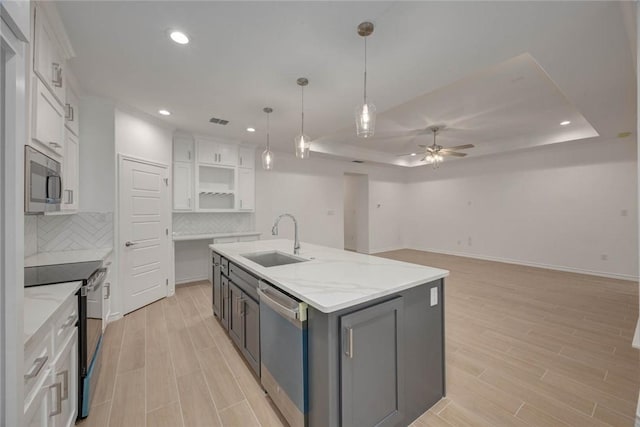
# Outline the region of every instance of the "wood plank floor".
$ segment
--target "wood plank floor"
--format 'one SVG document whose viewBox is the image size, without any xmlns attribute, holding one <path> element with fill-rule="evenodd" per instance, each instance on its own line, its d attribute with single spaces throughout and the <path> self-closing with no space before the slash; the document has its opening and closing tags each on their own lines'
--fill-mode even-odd
<svg viewBox="0 0 640 427">
<path fill-rule="evenodd" d="M 638 311 L 638 285 L 630 282 L 408 250 L 379 254 L 385 257 L 448 269 L 452 272 L 445 285 L 448 396 L 414 423 L 414 427 L 467 426 L 632 426 L 640 381 L 640 355 L 630 345 Z M 204 281 L 176 287 L 176 295 L 145 307 L 108 326 L 104 339 L 104 362 L 90 415 L 81 426 L 168 426 L 280 426 L 284 423 L 211 313 L 209 284 Z"/>
</svg>

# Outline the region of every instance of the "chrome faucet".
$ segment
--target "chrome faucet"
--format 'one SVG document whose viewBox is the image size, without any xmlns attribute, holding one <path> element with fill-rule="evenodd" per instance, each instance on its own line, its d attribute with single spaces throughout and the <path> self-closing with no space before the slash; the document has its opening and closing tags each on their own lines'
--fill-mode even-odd
<svg viewBox="0 0 640 427">
<path fill-rule="evenodd" d="M 277 217 L 272 228 L 272 235 L 278 235 L 278 225 L 280 221 L 283 217 L 287 217 L 291 218 L 294 224 L 294 254 L 299 255 L 300 245 L 298 233 L 298 225 L 297 221 L 293 215 L 286 213 Z"/>
</svg>

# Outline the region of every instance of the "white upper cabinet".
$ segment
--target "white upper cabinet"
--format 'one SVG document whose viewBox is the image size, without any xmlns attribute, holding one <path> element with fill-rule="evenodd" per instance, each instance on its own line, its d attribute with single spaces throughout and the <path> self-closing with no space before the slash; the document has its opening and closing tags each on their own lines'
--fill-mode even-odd
<svg viewBox="0 0 640 427">
<path fill-rule="evenodd" d="M 199 163 L 211 165 L 236 166 L 238 162 L 238 147 L 235 145 L 209 140 L 197 139 L 198 154 L 197 161 Z"/>
<path fill-rule="evenodd" d="M 34 63 L 34 72 L 42 81 L 61 105 L 65 105 L 65 58 L 52 26 L 42 8 L 37 7 L 35 12 Z"/>
<path fill-rule="evenodd" d="M 253 169 L 255 166 L 255 147 L 245 147 L 241 146 L 240 148 L 239 146 L 238 166 L 242 168 L 249 168 Z"/>
<path fill-rule="evenodd" d="M 32 121 L 32 138 L 36 143 L 38 149 L 45 152 L 45 154 L 60 157 L 64 156 L 64 111 L 63 106 L 59 104 L 47 87 L 38 78 L 34 78 L 32 90 L 33 98 L 32 104 L 33 108 Z"/>
<path fill-rule="evenodd" d="M 193 162 L 195 157 L 194 152 L 194 140 L 189 136 L 185 136 L 182 135 L 174 137 L 173 146 L 173 162 Z"/>
<path fill-rule="evenodd" d="M 78 211 L 79 193 L 79 143 L 78 138 L 67 129 L 64 147 L 63 178 L 63 198 L 61 210 L 70 213 Z"/>
<path fill-rule="evenodd" d="M 69 78 L 70 74 L 67 72 L 66 84 L 66 88 L 65 119 L 65 125 L 74 135 L 79 136 L 79 99 L 76 93 L 71 84 L 69 84 Z"/>
<path fill-rule="evenodd" d="M 241 211 L 253 211 L 255 208 L 255 172 L 253 168 L 238 167 L 238 204 L 237 208 Z"/>
<path fill-rule="evenodd" d="M 177 211 L 192 211 L 195 204 L 193 198 L 193 169 L 192 164 L 185 162 L 174 162 L 173 169 L 173 209 Z"/>
</svg>

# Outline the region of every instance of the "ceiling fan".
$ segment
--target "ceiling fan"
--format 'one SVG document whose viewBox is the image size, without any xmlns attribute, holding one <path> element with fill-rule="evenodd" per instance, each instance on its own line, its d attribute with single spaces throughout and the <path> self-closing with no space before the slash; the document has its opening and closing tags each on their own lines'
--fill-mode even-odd
<svg viewBox="0 0 640 427">
<path fill-rule="evenodd" d="M 428 146 L 422 144 L 417 146 L 426 149 L 420 162 L 425 162 L 428 164 L 432 164 L 434 168 L 437 168 L 442 161 L 444 156 L 461 157 L 467 156 L 467 153 L 458 152 L 458 150 L 463 150 L 473 148 L 474 144 L 467 144 L 450 147 L 446 147 L 436 144 L 436 136 L 443 128 L 440 126 L 431 126 L 424 130 L 429 131 L 433 134 L 433 144 Z M 418 153 L 409 153 L 398 155 L 401 156 L 414 156 Z"/>
</svg>

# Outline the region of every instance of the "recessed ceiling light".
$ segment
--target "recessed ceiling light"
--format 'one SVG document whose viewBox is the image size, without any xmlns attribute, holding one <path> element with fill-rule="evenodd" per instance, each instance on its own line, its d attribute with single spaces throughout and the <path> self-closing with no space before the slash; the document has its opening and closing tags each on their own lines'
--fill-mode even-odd
<svg viewBox="0 0 640 427">
<path fill-rule="evenodd" d="M 567 120 L 566 121 L 562 121 L 560 124 L 561 126 L 565 126 L 570 124 L 571 122 Z"/>
<path fill-rule="evenodd" d="M 255 128 L 251 127 L 249 127 L 245 130 L 248 132 L 255 132 Z"/>
<path fill-rule="evenodd" d="M 170 38 L 175 42 L 179 44 L 184 45 L 189 43 L 189 39 L 187 35 L 182 32 L 178 31 L 172 31 L 170 34 Z"/>
<path fill-rule="evenodd" d="M 159 112 L 158 113 L 164 116 L 168 116 L 171 115 L 170 111 L 169 111 L 165 109 L 161 109 L 157 111 Z"/>
<path fill-rule="evenodd" d="M 410 156 L 415 156 L 418 154 L 416 153 L 411 153 Z"/>
</svg>

